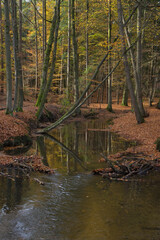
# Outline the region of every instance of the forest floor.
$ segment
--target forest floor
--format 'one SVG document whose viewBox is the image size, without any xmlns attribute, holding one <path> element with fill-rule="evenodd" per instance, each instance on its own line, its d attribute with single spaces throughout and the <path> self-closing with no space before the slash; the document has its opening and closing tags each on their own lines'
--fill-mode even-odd
<svg viewBox="0 0 160 240">
<path fill-rule="evenodd" d="M 96 116 L 97 118 L 106 120 L 113 119 L 114 124 L 109 126 L 110 130 L 116 132 L 121 136 L 128 140 L 136 141 L 137 145 L 132 147 L 128 149 L 122 153 L 118 153 L 108 157 L 113 160 L 117 159 L 122 158 L 122 156 L 129 154 L 140 154 L 144 156 L 146 160 L 154 160 L 160 158 L 160 152 L 156 150 L 156 146 L 155 142 L 160 135 L 160 110 L 156 109 L 156 104 L 149 108 L 150 107 L 145 106 L 150 117 L 145 118 L 145 123 L 138 125 L 136 122 L 135 115 L 130 111 L 131 107 L 126 107 L 119 105 L 113 103 L 114 112 L 112 114 L 106 110 L 106 104 L 95 104 L 91 103 L 89 107 L 83 106 L 81 110 L 82 110 L 82 115 L 79 117 L 71 117 L 67 122 L 79 120 L 84 121 L 89 118 Z M 38 126 L 36 120 L 35 114 L 36 112 L 35 103 L 31 101 L 24 101 L 24 111 L 19 113 L 14 113 L 13 116 L 5 115 L 5 110 L 0 110 L 0 145 L 7 141 L 19 136 L 29 135 L 33 137 L 35 135 L 37 127 L 41 127 L 46 126 L 46 119 Z M 0 166 L 16 166 L 21 164 L 21 167 L 28 168 L 29 171 L 33 170 L 37 170 L 43 172 L 54 172 L 48 168 L 44 166 L 40 158 L 31 156 L 30 157 L 14 156 L 10 156 L 1 151 L 0 154 Z M 48 104 L 47 108 L 52 112 L 54 117 L 53 121 L 59 118 L 62 114 L 60 105 L 55 104 Z M 5 100 L 1 95 L 0 100 L 0 109 L 5 108 Z"/>
</svg>

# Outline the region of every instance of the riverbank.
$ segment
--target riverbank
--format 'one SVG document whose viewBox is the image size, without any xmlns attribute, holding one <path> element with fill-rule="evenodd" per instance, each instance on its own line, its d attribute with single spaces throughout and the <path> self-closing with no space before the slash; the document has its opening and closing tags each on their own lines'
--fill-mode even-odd
<svg viewBox="0 0 160 240">
<path fill-rule="evenodd" d="M 160 110 L 156 108 L 156 104 L 155 103 L 152 107 L 148 107 L 146 102 L 145 107 L 145 108 L 149 114 L 149 115 L 146 119 L 145 117 L 145 122 L 142 124 L 137 124 L 136 120 L 135 115 L 131 110 L 130 106 L 127 107 L 115 104 L 113 104 L 114 113 L 110 113 L 109 114 L 106 110 L 106 104 L 101 105 L 100 114 L 100 118 L 104 119 L 110 114 L 111 118 L 113 118 L 113 124 L 109 126 L 110 131 L 112 131 L 118 134 L 122 137 L 129 141 L 134 141 L 138 144 L 132 147 L 127 149 L 125 152 L 130 152 L 135 154 L 142 153 L 146 156 L 148 156 L 148 159 L 153 160 L 157 158 L 160 158 L 160 152 L 156 149 L 156 145 L 155 143 L 158 137 L 160 137 Z M 112 158 L 115 158 L 124 153 L 118 153 L 114 155 L 109 156 Z M 91 104 L 90 107 L 93 108 L 97 108 L 98 110 L 99 105 L 97 104 Z"/>
<path fill-rule="evenodd" d="M 11 177 L 7 174 L 9 169 L 15 169 L 22 173 L 25 173 L 27 176 L 30 172 L 35 171 L 47 173 L 53 173 L 53 170 L 45 166 L 41 158 L 37 156 L 25 156 L 25 154 L 32 144 L 32 141 L 35 135 L 36 129 L 40 126 L 37 122 L 36 117 L 36 113 L 37 109 L 35 106 L 35 102 L 25 101 L 24 104 L 24 111 L 19 113 L 14 112 L 12 116 L 5 114 L 5 109 L 0 111 L 1 116 L 0 119 L 0 168 L 1 170 L 0 175 Z M 55 104 L 53 105 L 49 105 L 49 108 L 53 113 L 52 117 L 56 119 L 59 117 L 59 107 Z M 48 121 L 48 118 L 44 113 L 43 118 L 43 122 Z M 1 102 L 1 106 L 3 106 L 4 102 Z"/>
<path fill-rule="evenodd" d="M 160 112 L 154 105 L 151 109 L 147 107 L 147 111 L 149 112 L 149 117 L 145 119 L 145 123 L 138 125 L 136 122 L 135 115 L 131 112 L 130 107 L 125 107 L 120 105 L 114 104 L 113 105 L 114 112 L 108 112 L 106 109 L 106 104 L 90 104 L 90 107 L 85 106 L 81 108 L 82 112 L 81 116 L 77 117 L 71 117 L 63 123 L 67 124 L 72 121 L 87 121 L 87 119 L 92 119 L 96 118 L 100 119 L 107 120 L 113 119 L 113 125 L 109 125 L 108 130 L 113 131 L 117 133 L 121 136 L 129 141 L 131 140 L 136 142 L 137 144 L 123 152 L 108 156 L 112 160 L 121 159 L 128 154 L 138 155 L 143 156 L 150 161 L 160 158 L 160 152 L 156 150 L 156 146 L 155 142 L 160 135 Z M 5 115 L 4 109 L 2 112 L 1 110 L 0 127 L 0 140 L 1 150 L 3 150 L 4 146 L 8 150 L 13 150 L 17 143 L 17 146 L 21 145 L 22 149 L 24 146 L 24 144 L 21 139 L 27 136 L 30 138 L 34 138 L 37 130 L 37 128 L 41 128 L 46 126 L 50 122 L 46 122 L 48 117 L 44 115 L 42 123 L 38 124 L 35 117 L 36 109 L 33 103 L 26 101 L 24 105 L 24 112 L 16 113 L 15 112 L 13 116 Z M 39 157 L 37 162 L 37 156 L 31 156 L 31 158 L 23 158 L 23 155 L 15 156 L 7 155 L 5 151 L 1 151 L 0 155 L 0 166 L 4 168 L 5 165 L 9 167 L 17 167 L 17 164 L 21 162 L 25 165 L 31 167 L 33 171 L 48 172 L 54 172 L 45 166 Z M 47 106 L 49 110 L 53 115 L 53 122 L 61 116 L 62 112 L 60 106 L 55 104 L 51 104 Z M 14 140 L 18 137 L 19 142 L 18 144 L 17 139 L 13 145 Z M 29 159 L 31 160 L 31 165 L 29 165 Z"/>
</svg>

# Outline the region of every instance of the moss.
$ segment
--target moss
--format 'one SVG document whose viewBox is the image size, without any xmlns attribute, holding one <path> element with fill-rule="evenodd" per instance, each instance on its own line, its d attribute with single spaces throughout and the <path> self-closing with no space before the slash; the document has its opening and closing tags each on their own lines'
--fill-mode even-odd
<svg viewBox="0 0 160 240">
<path fill-rule="evenodd" d="M 3 143 L 3 147 L 8 147 L 6 146 L 13 147 L 23 145 L 25 146 L 32 145 L 32 138 L 31 140 L 30 136 L 26 135 L 22 136 L 17 136 L 13 138 L 11 138 L 7 140 Z"/>
</svg>

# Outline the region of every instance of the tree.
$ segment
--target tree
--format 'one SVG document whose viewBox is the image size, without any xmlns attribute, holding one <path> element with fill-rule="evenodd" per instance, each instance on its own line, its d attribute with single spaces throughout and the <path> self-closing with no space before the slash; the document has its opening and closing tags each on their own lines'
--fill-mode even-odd
<svg viewBox="0 0 160 240">
<path fill-rule="evenodd" d="M 45 54 L 45 58 L 43 64 L 42 74 L 41 81 L 40 91 L 39 92 L 37 101 L 36 106 L 39 106 L 41 103 L 41 101 L 43 94 L 45 88 L 47 83 L 47 76 L 49 67 L 50 55 L 52 50 L 52 46 L 54 41 L 55 33 L 56 24 L 57 20 L 57 6 L 55 6 L 54 14 L 53 15 L 52 24 L 51 24 L 49 40 L 48 41 L 46 50 Z"/>
<path fill-rule="evenodd" d="M 44 62 L 46 47 L 46 38 L 47 34 L 46 29 L 46 0 L 43 0 L 43 62 Z"/>
<path fill-rule="evenodd" d="M 138 39 L 137 42 L 137 56 L 136 67 L 137 71 L 136 86 L 137 99 L 140 111 L 143 117 L 144 115 L 145 117 L 145 111 L 143 106 L 142 97 L 141 85 L 142 71 L 142 31 L 142 10 L 141 5 L 140 3 L 137 9 L 137 35 Z"/>
<path fill-rule="evenodd" d="M 132 81 L 131 82 L 130 70 L 127 56 L 125 42 L 125 36 L 123 20 L 123 11 L 122 7 L 121 0 L 117 0 L 117 4 L 118 18 L 119 29 L 121 41 L 122 47 L 123 59 L 126 76 L 126 79 L 128 87 L 130 94 L 133 107 L 135 112 L 137 123 L 139 123 L 139 124 L 144 122 L 144 120 L 140 112 L 137 102 L 134 92 Z"/>
<path fill-rule="evenodd" d="M 4 45 L 3 47 L 4 41 L 3 26 L 2 11 L 2 1 L 0 0 L 0 43 L 1 59 L 1 75 L 0 73 L 1 79 L 1 93 L 4 93 Z"/>
<path fill-rule="evenodd" d="M 47 83 L 46 84 L 44 89 L 43 90 L 43 95 L 42 95 L 38 110 L 36 114 L 38 120 L 39 120 L 42 114 L 46 100 L 52 81 L 55 68 L 56 59 L 57 49 L 58 33 L 59 29 L 60 17 L 60 6 L 61 0 L 59 0 L 57 1 L 56 10 L 56 15 L 55 32 L 51 33 L 54 34 L 54 45 L 52 58 L 51 67 Z"/>
<path fill-rule="evenodd" d="M 7 92 L 6 109 L 6 114 L 11 114 L 13 110 L 12 109 L 12 77 L 11 62 L 11 58 L 10 41 L 10 24 L 9 13 L 9 9 L 8 0 L 4 0 L 4 6 L 5 24 L 5 46 L 6 54 L 5 52 L 6 58 L 6 69 L 7 87 Z"/>
<path fill-rule="evenodd" d="M 109 9 L 108 16 L 108 49 L 109 49 L 111 44 L 112 30 L 112 26 L 111 11 L 111 0 L 108 0 L 108 11 Z M 111 75 L 108 79 L 108 92 L 107 97 L 108 95 L 108 101 L 107 101 L 108 103 L 107 110 L 111 112 L 112 112 L 112 77 Z M 112 58 L 111 54 L 111 50 L 108 57 L 108 73 L 110 73 L 112 67 L 111 56 Z"/>
<path fill-rule="evenodd" d="M 16 0 L 11 0 L 12 14 L 12 19 L 13 37 L 13 45 L 14 55 L 15 73 L 15 86 L 14 103 L 14 110 L 18 111 L 22 111 L 23 107 L 23 90 L 22 77 L 21 68 L 22 70 L 21 61 L 19 47 L 18 31 L 17 20 L 17 5 Z"/>
<path fill-rule="evenodd" d="M 78 51 L 76 35 L 75 22 L 75 0 L 72 0 L 72 34 L 73 50 L 73 54 L 74 70 L 74 102 L 78 101 L 79 97 L 79 73 L 78 56 Z M 77 113 L 78 115 L 79 111 L 77 108 Z"/>
<path fill-rule="evenodd" d="M 69 100 L 69 94 L 71 82 L 70 84 L 71 67 L 70 65 L 71 65 L 70 61 L 71 55 L 70 57 L 71 49 L 71 0 L 68 0 L 68 40 L 67 55 L 67 82 L 66 86 L 67 90 L 67 97 Z"/>
<path fill-rule="evenodd" d="M 38 70 L 39 66 L 38 59 L 38 40 L 37 27 L 38 29 L 37 20 L 37 0 L 34 0 L 34 13 L 35 17 L 34 15 L 35 30 L 35 45 L 36 61 L 36 65 L 35 80 L 35 95 L 37 95 L 37 91 L 39 83 L 38 85 Z"/>
</svg>

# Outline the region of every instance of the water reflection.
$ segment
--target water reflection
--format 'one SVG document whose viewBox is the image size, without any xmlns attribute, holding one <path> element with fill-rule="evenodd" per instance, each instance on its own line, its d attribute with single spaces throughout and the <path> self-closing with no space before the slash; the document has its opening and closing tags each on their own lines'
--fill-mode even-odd
<svg viewBox="0 0 160 240">
<path fill-rule="evenodd" d="M 121 150 L 125 149 L 128 143 L 124 142 L 115 135 L 107 131 L 105 123 L 92 122 L 84 124 L 72 124 L 56 130 L 51 133 L 51 136 L 40 136 L 34 144 L 34 148 L 30 150 L 30 153 L 38 152 L 43 158 L 45 164 L 57 169 L 55 175 L 35 175 L 42 181 L 46 183 L 45 186 L 40 186 L 36 182 L 22 178 L 18 179 L 14 182 L 0 177 L 0 239 L 9 240 L 15 239 L 32 240 L 37 240 L 41 239 L 50 240 L 95 240 L 99 239 L 104 240 L 160 240 L 160 193 L 159 189 L 160 179 L 159 175 L 148 176 L 141 182 L 111 182 L 96 176 L 92 176 L 88 171 L 105 163 L 98 163 L 99 153 L 109 154 Z M 87 172 L 83 167 L 87 167 Z"/>
<path fill-rule="evenodd" d="M 106 121 L 101 122 L 94 120 L 89 122 L 79 123 L 80 122 L 70 124 L 62 127 L 51 132 L 50 135 L 46 135 L 37 138 L 37 142 L 40 155 L 43 157 L 45 164 L 53 168 L 57 168 L 61 171 L 68 173 L 78 172 L 88 169 L 89 171 L 99 166 L 100 167 L 107 166 L 103 163 L 99 164 L 100 154 L 102 152 L 106 155 L 124 150 L 129 147 L 131 143 L 129 143 L 120 138 L 115 134 L 108 131 L 108 126 Z"/>
</svg>

